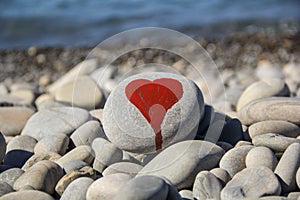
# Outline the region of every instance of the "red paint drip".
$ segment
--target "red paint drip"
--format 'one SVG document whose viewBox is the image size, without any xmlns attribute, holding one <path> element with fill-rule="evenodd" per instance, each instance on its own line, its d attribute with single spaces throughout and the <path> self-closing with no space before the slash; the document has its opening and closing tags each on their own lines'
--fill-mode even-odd
<svg viewBox="0 0 300 200">
<path fill-rule="evenodd" d="M 162 144 L 161 123 L 162 123 L 166 113 L 174 104 L 178 102 L 181 98 L 183 94 L 183 90 L 182 86 L 180 82 L 174 79 L 168 78 L 163 78 L 152 81 L 144 79 L 140 79 L 134 80 L 128 84 L 125 90 L 126 95 L 130 102 L 136 106 L 150 124 L 155 133 L 156 150 L 162 149 Z"/>
</svg>

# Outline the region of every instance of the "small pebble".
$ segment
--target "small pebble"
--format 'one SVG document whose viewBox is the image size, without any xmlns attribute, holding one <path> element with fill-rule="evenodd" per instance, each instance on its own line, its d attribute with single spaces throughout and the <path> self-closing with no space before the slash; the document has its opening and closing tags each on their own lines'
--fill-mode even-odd
<svg viewBox="0 0 300 200">
<path fill-rule="evenodd" d="M 278 161 L 274 153 L 269 148 L 262 146 L 258 147 L 255 147 L 249 151 L 246 157 L 246 168 L 263 166 L 268 168 L 272 170 L 272 172 L 275 168 L 278 162 Z"/>
</svg>

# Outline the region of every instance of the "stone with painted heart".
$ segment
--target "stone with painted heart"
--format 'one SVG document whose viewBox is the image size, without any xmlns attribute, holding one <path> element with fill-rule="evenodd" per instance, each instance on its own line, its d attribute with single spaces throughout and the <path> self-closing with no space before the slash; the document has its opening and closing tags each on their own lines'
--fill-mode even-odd
<svg viewBox="0 0 300 200">
<path fill-rule="evenodd" d="M 132 76 L 122 81 L 112 92 L 108 98 L 104 107 L 103 118 L 103 126 L 105 133 L 110 141 L 120 148 L 124 150 L 136 153 L 151 153 L 164 148 L 169 145 L 184 140 L 193 139 L 197 131 L 198 125 L 204 114 L 204 103 L 202 94 L 199 88 L 192 81 L 187 79 L 183 76 L 177 74 L 157 72 L 145 73 Z"/>
</svg>

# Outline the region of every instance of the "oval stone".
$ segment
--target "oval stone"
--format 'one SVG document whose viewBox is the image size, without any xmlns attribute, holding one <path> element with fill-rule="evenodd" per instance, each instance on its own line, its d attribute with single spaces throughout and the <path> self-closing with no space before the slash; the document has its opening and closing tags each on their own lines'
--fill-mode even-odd
<svg viewBox="0 0 300 200">
<path fill-rule="evenodd" d="M 47 193 L 36 190 L 21 190 L 23 191 L 12 192 L 5 195 L 1 197 L 1 200 L 25 200 L 29 199 L 40 200 L 56 200 L 53 197 L 48 194 Z"/>
<path fill-rule="evenodd" d="M 81 200 L 86 198 L 86 193 L 89 187 L 94 181 L 93 179 L 86 177 L 80 177 L 70 183 L 70 184 L 63 193 L 60 199 L 61 200 Z"/>
<path fill-rule="evenodd" d="M 269 148 L 261 146 L 262 147 L 255 147 L 249 151 L 246 157 L 246 167 L 256 167 L 263 166 L 268 168 L 272 170 L 272 172 L 275 168 L 278 162 L 278 161 L 274 153 Z"/>
<path fill-rule="evenodd" d="M 144 167 L 140 165 L 135 163 L 127 162 L 117 162 L 107 167 L 103 172 L 103 176 L 106 176 L 110 174 L 117 173 L 123 173 L 128 174 L 134 177 L 135 175 Z"/>
</svg>

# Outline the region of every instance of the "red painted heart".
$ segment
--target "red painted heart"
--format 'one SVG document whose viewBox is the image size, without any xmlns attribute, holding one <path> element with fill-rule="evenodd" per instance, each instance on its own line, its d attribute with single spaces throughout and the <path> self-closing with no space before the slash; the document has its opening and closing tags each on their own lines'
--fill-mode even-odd
<svg viewBox="0 0 300 200">
<path fill-rule="evenodd" d="M 162 123 L 166 113 L 171 107 L 181 99 L 183 94 L 183 90 L 182 86 L 180 82 L 174 79 L 168 78 L 161 78 L 153 81 L 148 80 L 144 79 L 137 79 L 130 82 L 126 87 L 126 95 L 130 102 L 136 106 L 147 120 L 150 124 L 155 133 L 156 150 L 162 149 L 162 144 L 161 123 Z"/>
</svg>

